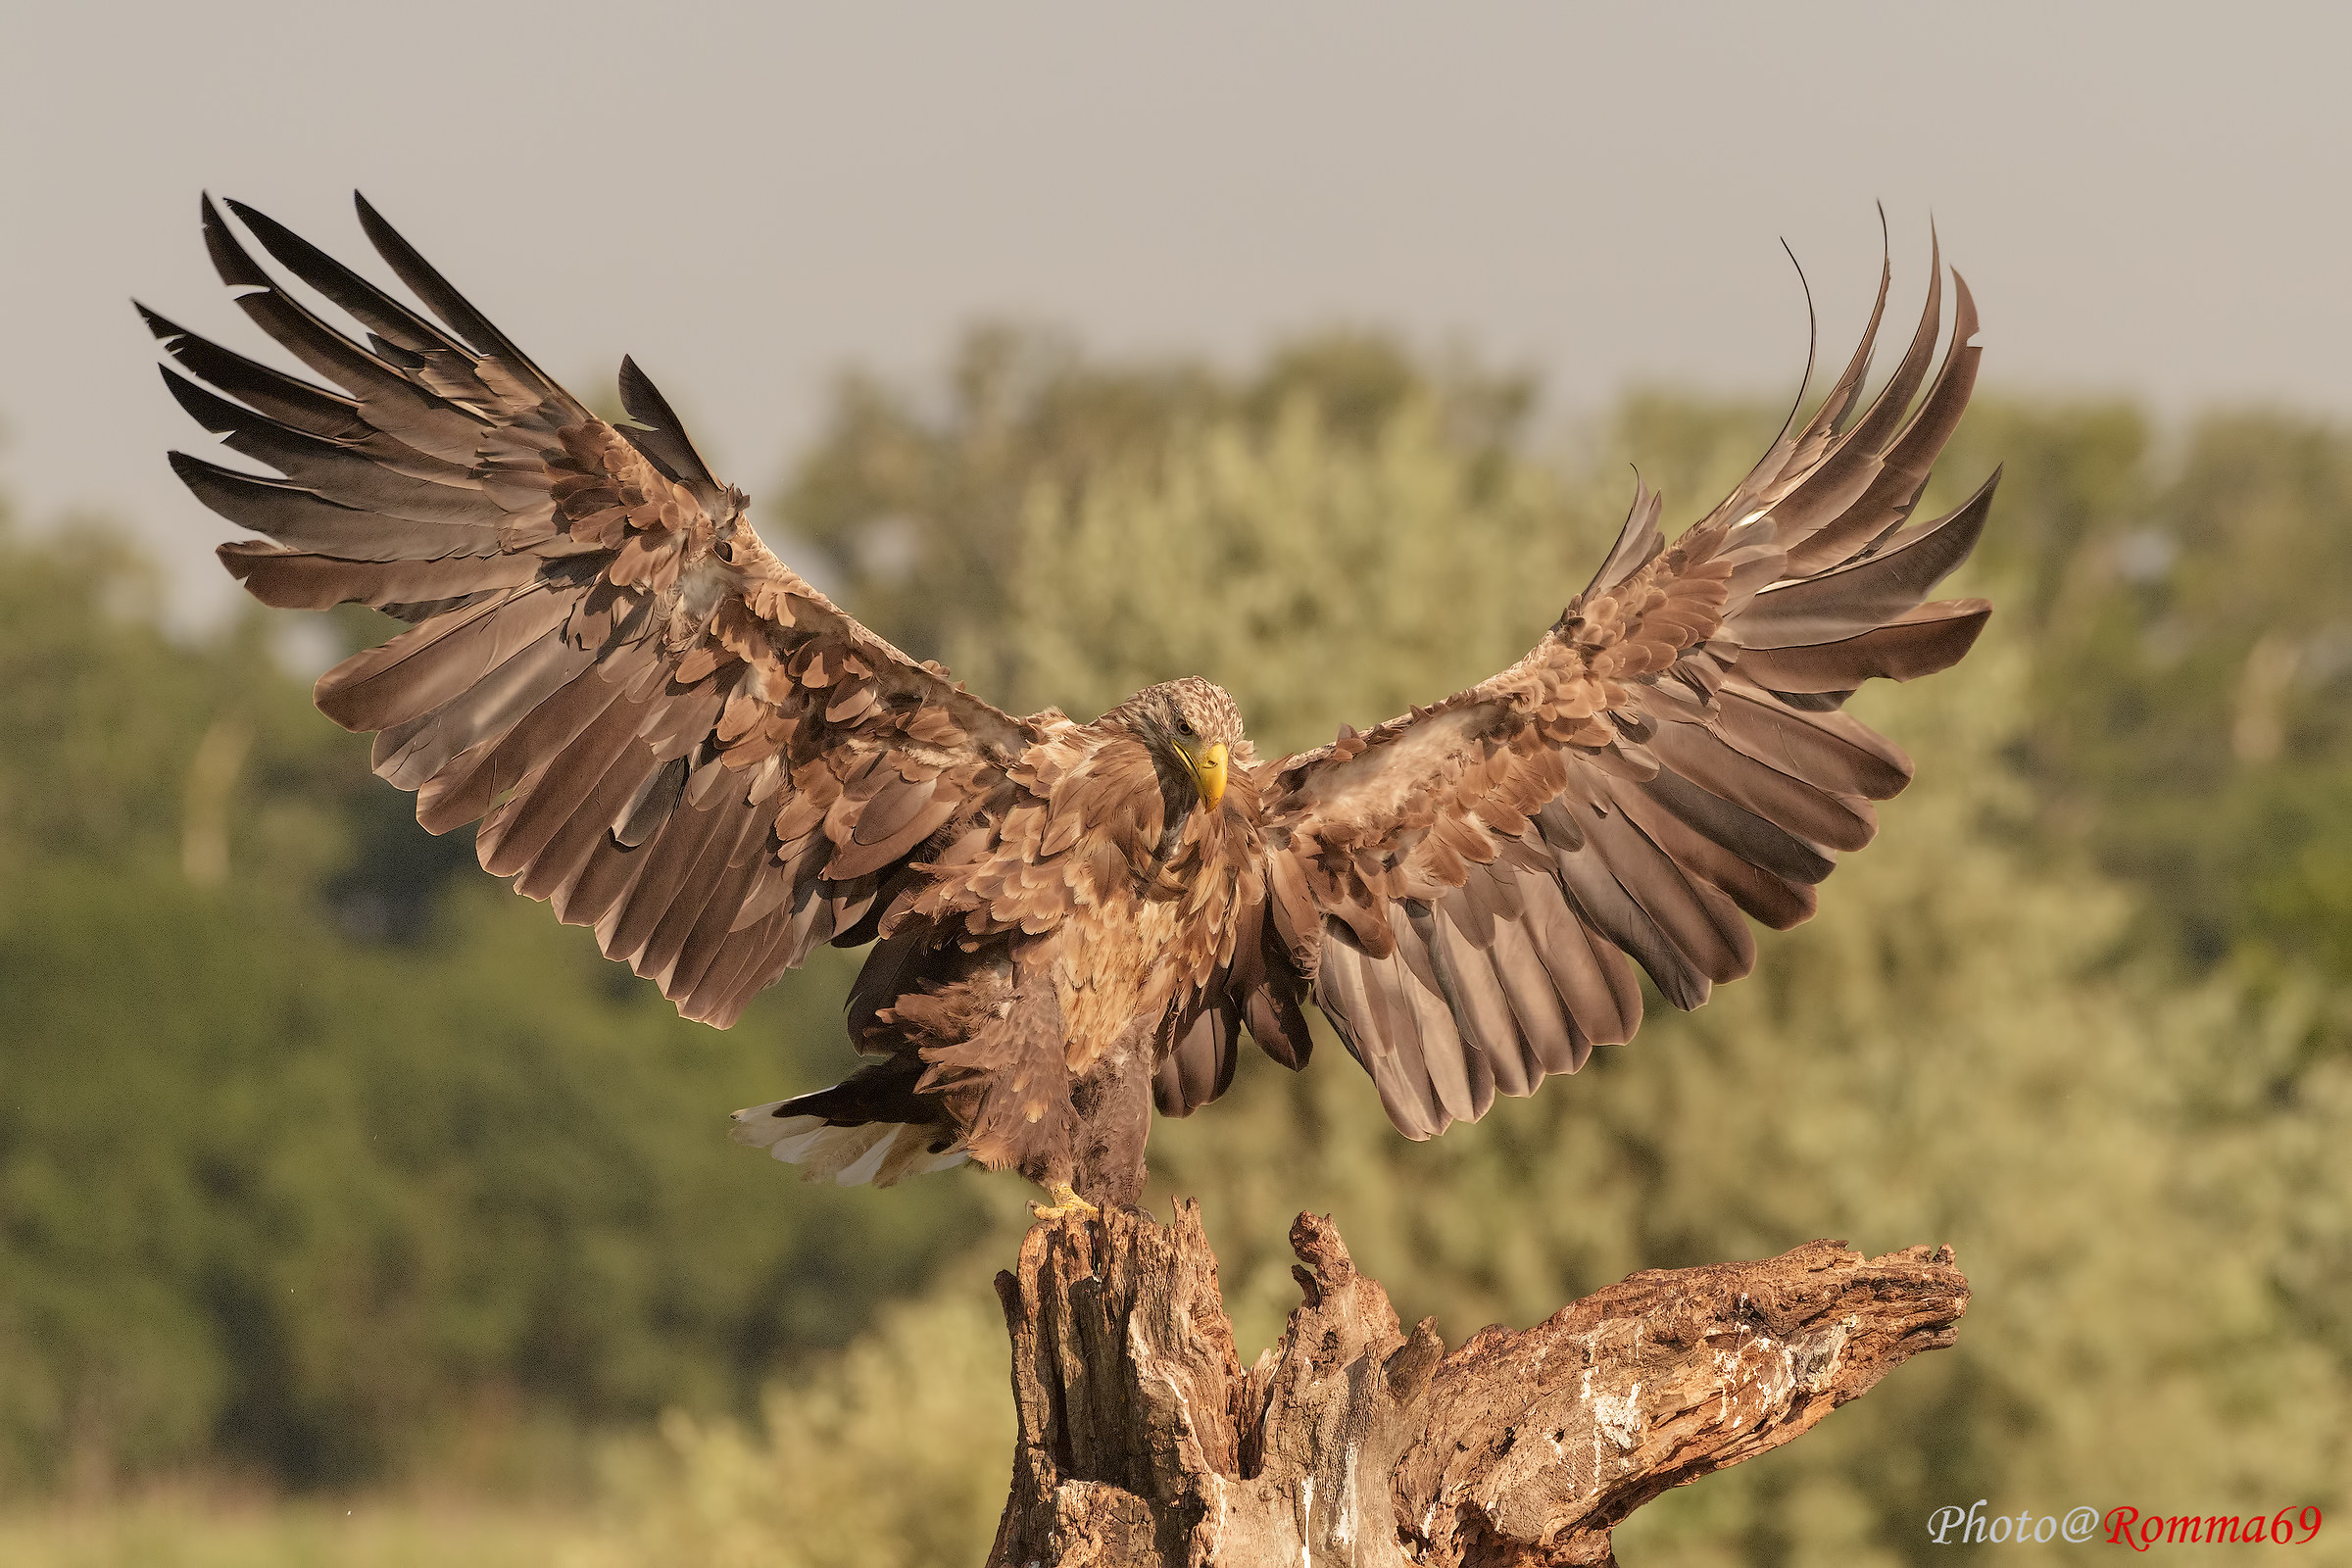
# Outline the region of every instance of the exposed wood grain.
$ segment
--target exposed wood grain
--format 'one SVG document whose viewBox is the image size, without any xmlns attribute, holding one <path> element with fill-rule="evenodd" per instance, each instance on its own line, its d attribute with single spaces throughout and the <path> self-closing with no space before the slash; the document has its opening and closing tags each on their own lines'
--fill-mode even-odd
<svg viewBox="0 0 2352 1568">
<path fill-rule="evenodd" d="M 1291 1232 L 1303 1298 L 1277 1345 L 1242 1368 L 1196 1203 L 1180 1200 L 1167 1227 L 1132 1208 L 1038 1226 L 998 1287 L 1011 1338 L 1018 1428 L 1012 1485 L 990 1568 L 1228 1564 L 1477 1567 L 1611 1563 L 1610 1531 L 1651 1496 L 1792 1440 L 1914 1353 L 1952 1344 L 1969 1290 L 1948 1250 L 1918 1247 L 1873 1260 L 1823 1240 L 1769 1260 L 1635 1274 L 1522 1332 L 1486 1328 L 1447 1355 L 1430 1320 L 1405 1333 L 1379 1284 L 1359 1274 L 1330 1221 L 1301 1214 Z"/>
</svg>

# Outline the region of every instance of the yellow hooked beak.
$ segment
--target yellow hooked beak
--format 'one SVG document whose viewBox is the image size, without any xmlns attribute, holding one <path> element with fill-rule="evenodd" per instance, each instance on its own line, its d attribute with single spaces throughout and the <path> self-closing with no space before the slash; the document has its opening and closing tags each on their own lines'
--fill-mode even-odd
<svg viewBox="0 0 2352 1568">
<path fill-rule="evenodd" d="M 1198 752 L 1186 747 L 1183 753 L 1190 767 L 1202 800 L 1212 809 L 1218 807 L 1227 784 L 1228 747 L 1223 743 L 1214 743 Z"/>
</svg>

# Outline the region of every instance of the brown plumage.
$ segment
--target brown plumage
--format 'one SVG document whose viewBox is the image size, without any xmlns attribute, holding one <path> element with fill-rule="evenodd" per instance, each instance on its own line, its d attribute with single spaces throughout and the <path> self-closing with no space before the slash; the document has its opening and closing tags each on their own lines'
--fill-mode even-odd
<svg viewBox="0 0 2352 1568">
<path fill-rule="evenodd" d="M 363 602 L 413 624 L 321 677 L 316 700 L 341 725 L 376 732 L 373 762 L 437 833 L 479 818 L 479 859 L 659 985 L 685 1015 L 722 1026 L 818 944 L 874 945 L 849 1003 L 850 1040 L 871 1062 L 835 1088 L 738 1112 L 738 1136 L 835 1180 L 886 1182 L 968 1157 L 1106 1202 L 1138 1196 L 1151 1109 L 1184 1116 L 1227 1088 L 1243 1032 L 1294 1069 L 1308 1059 L 1307 998 L 1330 1017 L 1402 1133 L 1424 1139 L 1633 1036 L 1642 1005 L 1629 955 L 1678 1007 L 1752 967 L 1750 919 L 1781 929 L 1806 918 L 1837 853 L 1862 848 L 1911 769 L 1901 751 L 1839 710 L 1863 679 L 1930 674 L 1965 655 L 1989 612 L 1983 600 L 1927 601 L 1984 527 L 1992 483 L 1945 518 L 1909 521 L 1933 462 L 1966 404 L 1977 367 L 1975 311 L 1957 273 L 1953 343 L 1929 385 L 1941 304 L 1939 259 L 1918 332 L 1878 398 L 1859 398 L 1888 281 L 1861 346 L 1814 417 L 1784 433 L 1734 494 L 1667 548 L 1645 490 L 1594 579 L 1519 663 L 1473 688 L 1318 750 L 1261 764 L 1226 693 L 1199 678 L 1149 688 L 1093 723 L 1000 711 L 874 636 L 772 556 L 634 364 L 619 378 L 631 425 L 607 424 L 537 368 L 364 203 L 362 226 L 430 320 L 250 208 L 229 204 L 262 250 L 359 323 L 360 336 L 328 324 L 280 288 L 207 199 L 205 240 L 243 310 L 328 385 L 265 368 L 145 313 L 177 367 L 165 380 L 194 418 L 277 476 L 258 476 L 174 453 L 174 467 L 208 507 L 268 537 L 221 546 L 222 564 L 262 601 L 299 609 Z"/>
</svg>

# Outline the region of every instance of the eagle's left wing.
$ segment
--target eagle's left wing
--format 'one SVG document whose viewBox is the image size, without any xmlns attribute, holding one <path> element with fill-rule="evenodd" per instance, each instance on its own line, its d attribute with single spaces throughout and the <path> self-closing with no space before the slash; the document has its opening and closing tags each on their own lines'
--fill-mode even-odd
<svg viewBox="0 0 2352 1568">
<path fill-rule="evenodd" d="M 1940 301 L 1940 262 L 1921 326 L 1883 393 L 1855 412 L 1878 318 L 1815 418 L 1781 438 L 1735 494 L 1667 549 L 1657 529 L 1658 498 L 1642 492 L 1601 570 L 1529 655 L 1505 672 L 1431 707 L 1267 767 L 1263 776 L 1271 960 L 1234 1003 L 1276 1055 L 1298 1058 L 1306 1045 L 1284 1002 L 1305 980 L 1405 1134 L 1424 1139 L 1585 1061 L 1593 1046 L 1630 1039 L 1642 1006 L 1628 954 L 1685 1009 L 1754 963 L 1745 915 L 1782 929 L 1807 918 L 1836 853 L 1863 848 L 1877 828 L 1870 802 L 1894 795 L 1911 776 L 1903 752 L 1838 710 L 1863 679 L 1930 674 L 1964 656 L 1990 612 L 1984 600 L 1926 602 L 1926 594 L 1970 553 L 1984 522 L 1992 482 L 1945 518 L 1905 526 L 1935 459 L 1964 409 L 1976 373 L 1975 310 L 1957 273 L 1954 343 L 1916 413 L 1910 408 L 1934 357 Z"/>
</svg>

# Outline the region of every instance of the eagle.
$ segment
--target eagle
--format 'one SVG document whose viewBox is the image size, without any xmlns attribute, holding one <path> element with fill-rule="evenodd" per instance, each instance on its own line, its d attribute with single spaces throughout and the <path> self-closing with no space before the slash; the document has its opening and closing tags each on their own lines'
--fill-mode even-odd
<svg viewBox="0 0 2352 1568">
<path fill-rule="evenodd" d="M 1928 675 L 1963 658 L 1990 613 L 1985 600 L 1927 598 L 1979 540 L 1998 472 L 1946 516 L 1912 515 L 1975 382 L 1977 313 L 1956 270 L 1951 334 L 1938 363 L 1944 268 L 1937 250 L 1920 324 L 1876 398 L 1862 396 L 1892 268 L 1856 352 L 1809 418 L 1796 412 L 1738 488 L 1669 545 L 1645 485 L 1593 576 L 1517 663 L 1468 689 L 1294 757 L 1260 759 L 1228 693 L 1200 676 L 1153 685 L 1084 724 L 1055 710 L 1015 717 L 874 634 L 776 557 L 633 360 L 619 366 L 620 422 L 583 407 L 466 300 L 361 197 L 357 219 L 408 302 L 246 205 L 205 197 L 201 223 L 213 264 L 246 315 L 319 380 L 257 364 L 144 308 L 172 398 L 259 473 L 174 451 L 172 466 L 203 504 L 251 534 L 218 548 L 225 569 L 264 604 L 304 610 L 361 603 L 409 625 L 318 680 L 316 705 L 345 729 L 373 732 L 372 764 L 436 835 L 475 821 L 478 861 L 659 986 L 684 1016 L 721 1027 L 819 944 L 870 948 L 846 1004 L 848 1041 L 866 1061 L 837 1085 L 735 1112 L 733 1134 L 818 1178 L 881 1185 L 970 1159 L 1043 1187 L 1049 1218 L 1139 1200 L 1152 1115 L 1187 1116 L 1227 1090 L 1245 1035 L 1290 1069 L 1308 1064 L 1310 1002 L 1368 1075 L 1397 1131 L 1423 1141 L 1634 1037 L 1643 1009 L 1637 963 L 1668 1004 L 1690 1009 L 1756 961 L 1751 922 L 1782 930 L 1808 918 L 1838 854 L 1861 850 L 1913 769 L 1903 751 L 1841 710 L 1864 680 Z M 331 321 L 255 259 L 254 245 L 348 322 Z"/>
</svg>

